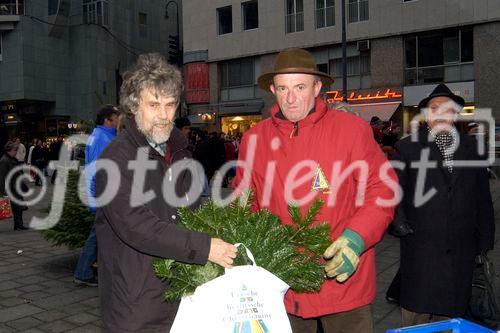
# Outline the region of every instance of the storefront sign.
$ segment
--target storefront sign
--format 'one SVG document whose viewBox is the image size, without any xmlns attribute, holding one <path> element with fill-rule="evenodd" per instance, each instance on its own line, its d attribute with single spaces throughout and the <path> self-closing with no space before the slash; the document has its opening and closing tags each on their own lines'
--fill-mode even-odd
<svg viewBox="0 0 500 333">
<path fill-rule="evenodd" d="M 348 96 L 347 101 L 352 102 L 363 102 L 367 103 L 372 102 L 378 102 L 390 100 L 400 99 L 402 96 L 402 94 L 392 90 L 389 88 L 385 90 L 377 90 L 376 93 L 359 94 L 355 92 L 351 92 Z M 326 92 L 327 96 L 327 103 L 341 102 L 345 100 L 340 91 L 335 90 Z"/>
<path fill-rule="evenodd" d="M 205 63 L 189 63 L 184 66 L 185 89 L 186 101 L 188 104 L 201 103 L 208 103 L 210 98 L 209 89 L 209 65 Z"/>
</svg>

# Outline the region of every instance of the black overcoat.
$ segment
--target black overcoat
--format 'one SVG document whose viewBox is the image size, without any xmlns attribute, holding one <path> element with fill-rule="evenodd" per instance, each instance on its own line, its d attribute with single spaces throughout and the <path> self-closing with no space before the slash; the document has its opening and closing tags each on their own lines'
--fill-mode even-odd
<svg viewBox="0 0 500 333">
<path fill-rule="evenodd" d="M 161 281 L 155 276 L 152 264 L 157 257 L 169 258 L 188 263 L 206 264 L 208 257 L 211 239 L 209 235 L 185 230 L 176 225 L 177 209 L 166 203 L 162 193 L 163 179 L 169 176 L 168 164 L 160 154 L 148 144 L 144 135 L 140 133 L 133 117 L 126 120 L 125 127 L 105 149 L 99 159 L 107 159 L 117 166 L 119 172 L 110 175 L 98 169 L 96 176 L 96 197 L 99 197 L 107 186 L 111 186 L 119 180 L 118 192 L 107 205 L 97 209 L 96 218 L 96 228 L 98 244 L 99 280 L 99 289 L 101 304 L 101 311 L 105 332 L 139 332 L 143 333 L 168 332 L 178 308 L 178 302 L 165 302 L 162 295 L 168 288 L 168 283 Z M 187 140 L 180 131 L 174 128 L 168 142 L 170 148 L 171 162 L 190 156 Z M 137 158 L 138 151 L 146 152 L 148 161 L 156 161 L 156 168 L 147 171 L 144 183 L 138 181 L 134 182 L 133 173 L 129 168 Z M 155 198 L 141 205 L 131 204 L 130 198 L 133 187 L 142 193 L 153 191 Z M 189 177 L 178 176 L 177 193 L 188 188 Z"/>
<path fill-rule="evenodd" d="M 397 169 L 399 180 L 403 190 L 403 199 L 397 210 L 395 218 L 408 223 L 416 233 L 401 238 L 401 280 L 400 303 L 403 308 L 420 313 L 430 313 L 455 317 L 464 315 L 471 292 L 471 282 L 475 256 L 481 251 L 493 248 L 494 238 L 494 218 L 487 171 L 485 167 L 454 167 L 451 175 L 443 165 L 443 160 L 436 143 L 428 138 L 428 128 L 423 128 L 418 133 L 418 138 L 415 143 L 410 136 L 398 142 L 393 160 L 403 162 L 404 170 Z M 460 134 L 460 143 L 454 155 L 454 160 L 478 160 L 477 145 L 474 139 Z M 437 167 L 428 169 L 424 178 L 422 169 L 420 169 L 422 187 L 425 193 L 434 189 L 435 193 L 424 203 L 418 206 L 419 176 L 418 163 L 427 152 L 429 161 L 436 163 Z"/>
<path fill-rule="evenodd" d="M 24 171 L 19 170 L 11 176 L 9 185 L 6 183 L 7 177 L 11 170 L 21 164 L 15 157 L 11 157 L 6 152 L 0 159 L 0 196 L 7 195 L 6 187 L 9 187 L 13 198 L 9 199 L 17 199 L 18 202 L 23 200 L 22 193 L 27 191 L 28 189 L 24 182 L 21 182 L 21 192 L 16 185 L 18 181 L 19 177 L 22 177 Z M 22 207 L 13 202 L 11 202 L 12 209 L 22 209 Z"/>
</svg>

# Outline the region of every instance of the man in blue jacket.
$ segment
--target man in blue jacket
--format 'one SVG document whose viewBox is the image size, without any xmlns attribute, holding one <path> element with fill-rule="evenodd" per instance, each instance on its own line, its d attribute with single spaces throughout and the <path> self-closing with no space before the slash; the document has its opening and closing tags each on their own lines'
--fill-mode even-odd
<svg viewBox="0 0 500 333">
<path fill-rule="evenodd" d="M 116 107 L 109 105 L 98 111 L 96 119 L 96 126 L 88 140 L 85 151 L 85 176 L 88 202 L 91 213 L 95 215 L 96 211 L 95 204 L 95 163 L 104 149 L 116 136 L 116 130 L 118 123 L 118 118 L 119 112 Z M 96 261 L 97 255 L 97 241 L 96 237 L 95 226 L 93 225 L 80 255 L 76 269 L 74 273 L 74 283 L 80 285 L 85 285 L 95 287 L 99 284 L 93 273 L 92 264 Z"/>
</svg>

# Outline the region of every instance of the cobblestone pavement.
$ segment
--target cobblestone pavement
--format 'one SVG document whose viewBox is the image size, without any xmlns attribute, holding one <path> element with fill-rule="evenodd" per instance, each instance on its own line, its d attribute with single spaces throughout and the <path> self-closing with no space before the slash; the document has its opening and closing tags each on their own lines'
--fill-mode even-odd
<svg viewBox="0 0 500 333">
<path fill-rule="evenodd" d="M 44 240 L 39 231 L 13 231 L 13 225 L 11 220 L 0 221 L 0 333 L 19 332 L 100 332 L 102 325 L 100 318 L 98 293 L 97 288 L 75 286 L 72 281 L 72 274 L 78 258 L 78 251 L 70 251 L 63 247 L 53 247 Z M 389 328 L 399 327 L 399 309 L 385 300 L 385 292 L 398 268 L 399 249 L 398 240 L 387 235 L 377 247 L 377 281 L 378 293 L 373 305 L 376 332 L 384 332 Z M 492 191 L 497 219 L 496 248 L 490 255 L 496 267 L 500 267 L 500 211 L 500 181 L 492 181 Z M 50 188 L 43 201 L 25 212 L 25 225 L 27 225 L 33 215 L 44 216 L 43 209 L 49 206 L 51 195 Z"/>
</svg>

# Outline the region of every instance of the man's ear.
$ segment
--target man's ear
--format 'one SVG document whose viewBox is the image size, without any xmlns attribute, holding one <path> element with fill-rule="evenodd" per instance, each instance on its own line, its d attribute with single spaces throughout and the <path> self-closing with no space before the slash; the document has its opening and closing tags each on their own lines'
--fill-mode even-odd
<svg viewBox="0 0 500 333">
<path fill-rule="evenodd" d="M 275 89 L 274 84 L 271 84 L 269 88 L 272 93 L 275 94 Z"/>
<path fill-rule="evenodd" d="M 322 82 L 323 81 L 320 80 L 316 81 L 314 88 L 315 97 L 317 97 L 319 94 L 321 90 L 322 86 Z"/>
</svg>

